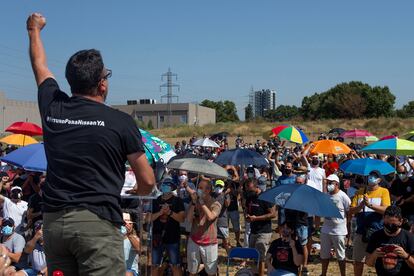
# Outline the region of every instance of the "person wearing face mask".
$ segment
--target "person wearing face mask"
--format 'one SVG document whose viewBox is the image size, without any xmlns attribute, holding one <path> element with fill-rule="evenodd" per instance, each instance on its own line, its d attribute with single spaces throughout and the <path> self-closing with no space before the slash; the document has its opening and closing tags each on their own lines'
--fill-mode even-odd
<svg viewBox="0 0 414 276">
<path fill-rule="evenodd" d="M 356 216 L 356 222 L 357 226 L 353 242 L 354 275 L 359 276 L 363 276 L 364 263 L 366 255 L 366 251 L 365 250 L 368 242 L 372 234 L 383 227 L 382 222 L 384 212 L 387 207 L 390 206 L 390 198 L 389 191 L 386 189 L 379 186 L 381 179 L 379 173 L 374 171 L 369 174 L 367 181 L 369 183 L 364 187 L 360 188 L 352 199 L 350 210 L 351 214 Z"/>
<path fill-rule="evenodd" d="M 5 172 L 0 172 L 0 194 L 7 197 L 8 195 L 9 197 L 9 191 L 11 184 L 9 175 Z"/>
<path fill-rule="evenodd" d="M 10 194 L 10 199 L 0 194 L 0 202 L 3 206 L 3 217 L 8 217 L 13 218 L 15 225 L 16 232 L 21 233 L 23 232 L 22 225 L 23 216 L 28 208 L 28 202 L 21 200 L 22 196 L 23 196 L 21 187 L 16 186 L 11 189 Z"/>
<path fill-rule="evenodd" d="M 282 170 L 282 176 L 280 176 L 276 182 L 276 186 L 282 185 L 286 185 L 295 184 L 296 179 L 296 175 L 294 174 L 293 173 L 293 163 L 291 162 L 286 162 L 283 169 Z"/>
<path fill-rule="evenodd" d="M 366 264 L 370 266 L 374 266 L 378 275 L 414 275 L 414 235 L 408 231 L 401 228 L 403 219 L 402 218 L 401 209 L 396 206 L 389 206 L 384 213 L 384 228 L 375 232 L 370 240 L 366 249 L 368 255 L 366 259 Z"/>
<path fill-rule="evenodd" d="M 406 218 L 411 226 L 411 230 L 413 233 L 414 219 L 414 180 L 408 176 L 407 170 L 405 166 L 399 165 L 397 168 L 397 173 L 398 177 L 394 179 L 391 186 L 390 191 L 392 198 L 395 202 L 395 204 L 401 208 L 403 218 Z"/>
<path fill-rule="evenodd" d="M 181 268 L 180 251 L 180 223 L 184 222 L 185 217 L 184 204 L 182 199 L 174 195 L 173 191 L 176 187 L 171 178 L 165 178 L 160 185 L 160 190 L 162 193 L 153 203 L 152 215 L 151 218 L 153 222 L 152 261 L 152 275 L 157 276 L 162 275 L 161 264 L 165 250 L 167 252 L 172 270 L 174 276 L 178 276 L 182 274 Z"/>
<path fill-rule="evenodd" d="M 193 192 L 191 195 L 192 201 L 188 213 L 188 219 L 192 224 L 191 231 L 187 245 L 187 254 L 188 270 L 190 275 L 194 276 L 198 273 L 201 262 L 202 264 L 203 262 L 205 271 L 209 275 L 216 275 L 218 271 L 218 251 L 217 228 L 217 219 L 220 213 L 222 207 L 220 203 L 215 199 L 212 196 L 213 189 L 211 184 L 208 180 L 202 179 L 198 185 L 197 192 Z"/>
<path fill-rule="evenodd" d="M 230 248 L 228 241 L 229 235 L 229 231 L 228 220 L 227 209 L 231 201 L 228 189 L 225 189 L 225 184 L 223 180 L 216 180 L 214 187 L 214 198 L 220 203 L 222 207 L 219 215 L 217 221 L 217 230 L 218 236 L 222 241 L 222 245 L 224 249 L 228 252 Z"/>
<path fill-rule="evenodd" d="M 15 232 L 15 223 L 13 219 L 7 217 L 2 220 L 1 225 L 1 235 L 0 242 L 9 250 L 8 255 L 11 260 L 13 265 L 17 266 L 21 258 L 23 250 L 25 246 L 25 240 L 22 235 Z"/>
<path fill-rule="evenodd" d="M 124 225 L 121 226 L 121 233 L 123 236 L 123 246 L 124 258 L 126 266 L 126 276 L 137 276 L 139 273 L 138 259 L 138 255 L 141 249 L 140 239 L 137 234 L 133 226 L 133 222 L 129 213 L 124 212 L 123 215 Z"/>
<path fill-rule="evenodd" d="M 245 219 L 250 223 L 249 248 L 255 248 L 259 251 L 261 259 L 259 265 L 259 276 L 263 276 L 265 268 L 265 258 L 267 250 L 268 249 L 272 234 L 272 219 L 276 217 L 275 205 L 274 207 L 269 203 L 261 200 L 258 198 L 261 191 L 258 186 L 257 180 L 249 180 L 246 185 L 246 198 Z"/>
<path fill-rule="evenodd" d="M 271 243 L 266 255 L 266 263 L 268 274 L 270 276 L 293 276 L 298 275 L 300 266 L 303 262 L 303 251 L 299 241 L 295 238 L 293 226 L 287 223 L 283 223 L 285 224 L 279 226 L 279 233 L 280 237 Z"/>
<path fill-rule="evenodd" d="M 345 248 L 346 249 L 347 224 L 346 218 L 351 202 L 348 196 L 344 192 L 339 189 L 340 181 L 337 175 L 332 174 L 327 177 L 328 184 L 327 185 L 327 190 L 332 200 L 338 208 L 342 218 L 332 218 L 324 217 L 324 223 L 321 229 L 321 249 L 320 254 L 322 266 L 322 276 L 327 274 L 331 251 L 332 247 L 335 251 L 340 270 L 341 276 L 346 276 Z"/>
<path fill-rule="evenodd" d="M 185 212 L 187 214 L 190 206 L 191 204 L 191 199 L 190 194 L 196 191 L 195 185 L 192 183 L 188 176 L 188 172 L 184 170 L 180 170 L 178 173 L 178 182 L 177 195 L 183 200 Z M 191 223 L 188 222 L 187 218 L 185 218 L 184 222 L 180 224 L 181 229 L 182 227 L 183 232 L 187 234 L 187 236 L 191 229 Z"/>
</svg>

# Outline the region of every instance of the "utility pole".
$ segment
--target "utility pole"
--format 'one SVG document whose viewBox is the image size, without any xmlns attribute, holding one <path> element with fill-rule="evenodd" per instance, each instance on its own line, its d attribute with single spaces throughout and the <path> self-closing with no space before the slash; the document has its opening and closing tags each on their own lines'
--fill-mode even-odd
<svg viewBox="0 0 414 276">
<path fill-rule="evenodd" d="M 168 99 L 167 100 L 168 115 L 167 120 L 168 126 L 171 126 L 172 112 L 172 106 L 171 105 L 174 98 L 176 98 L 178 104 L 178 96 L 173 94 L 173 87 L 177 87 L 179 92 L 180 91 L 180 87 L 179 85 L 172 82 L 174 76 L 176 81 L 177 79 L 177 74 L 172 73 L 169 67 L 167 72 L 161 75 L 161 81 L 164 81 L 164 78 L 166 78 L 167 82 L 161 85 L 160 86 L 160 92 L 165 86 L 167 89 L 167 94 L 161 96 L 161 102 L 162 104 L 164 98 Z"/>
</svg>

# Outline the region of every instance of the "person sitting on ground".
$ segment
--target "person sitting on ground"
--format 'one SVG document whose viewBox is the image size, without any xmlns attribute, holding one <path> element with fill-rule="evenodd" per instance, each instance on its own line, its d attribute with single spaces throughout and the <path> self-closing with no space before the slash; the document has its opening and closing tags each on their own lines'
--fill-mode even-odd
<svg viewBox="0 0 414 276">
<path fill-rule="evenodd" d="M 266 255 L 266 263 L 268 275 L 273 276 L 291 276 L 298 275 L 300 265 L 303 263 L 303 251 L 302 247 L 300 243 L 296 238 L 294 231 L 294 226 L 285 222 L 284 224 L 279 227 L 279 233 L 280 237 L 271 243 Z"/>
<path fill-rule="evenodd" d="M 373 233 L 366 249 L 368 255 L 366 259 L 366 264 L 370 266 L 374 266 L 378 275 L 414 275 L 414 235 L 408 231 L 401 228 L 403 222 L 401 210 L 398 206 L 388 206 L 384 213 L 384 228 Z"/>
</svg>

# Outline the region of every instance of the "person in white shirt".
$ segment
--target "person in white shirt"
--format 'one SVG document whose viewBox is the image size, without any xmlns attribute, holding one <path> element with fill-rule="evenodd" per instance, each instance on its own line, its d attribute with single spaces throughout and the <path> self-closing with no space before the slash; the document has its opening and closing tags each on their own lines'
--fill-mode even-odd
<svg viewBox="0 0 414 276">
<path fill-rule="evenodd" d="M 24 215 L 27 211 L 28 207 L 28 203 L 20 199 L 23 197 L 22 189 L 17 186 L 11 188 L 10 195 L 10 199 L 0 194 L 0 202 L 3 206 L 3 217 L 9 217 L 13 219 L 15 223 L 15 231 L 18 233 L 22 233 L 24 229 L 22 224 Z"/>
<path fill-rule="evenodd" d="M 321 234 L 320 238 L 321 242 L 321 249 L 320 254 L 322 266 L 322 276 L 326 275 L 329 263 L 331 249 L 334 248 L 340 269 L 341 276 L 345 276 L 346 269 L 345 256 L 346 235 L 348 234 L 346 217 L 351 203 L 350 199 L 339 187 L 340 181 L 337 175 L 333 174 L 327 177 L 328 184 L 327 185 L 327 190 L 332 200 L 338 208 L 342 218 L 324 218 L 324 223 L 321 230 Z"/>
</svg>

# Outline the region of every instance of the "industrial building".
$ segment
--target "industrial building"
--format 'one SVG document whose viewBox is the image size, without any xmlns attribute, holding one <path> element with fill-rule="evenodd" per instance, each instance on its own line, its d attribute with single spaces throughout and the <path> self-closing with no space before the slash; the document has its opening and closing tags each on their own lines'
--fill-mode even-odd
<svg viewBox="0 0 414 276">
<path fill-rule="evenodd" d="M 263 90 L 255 91 L 251 91 L 249 95 L 249 103 L 252 107 L 253 109 L 253 113 L 254 117 L 264 117 L 266 111 L 276 109 L 276 92 L 275 90 L 265 89 L 261 89 Z"/>
</svg>

